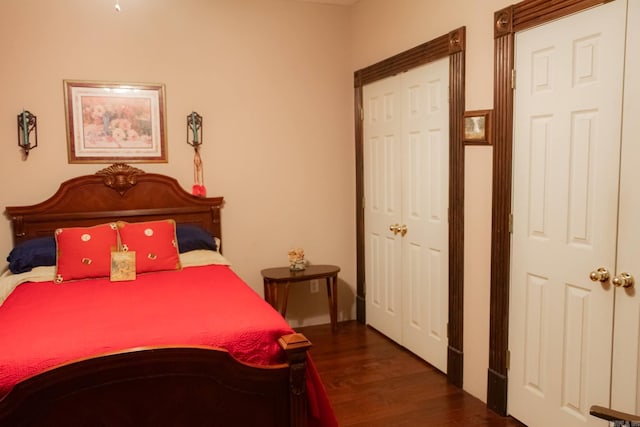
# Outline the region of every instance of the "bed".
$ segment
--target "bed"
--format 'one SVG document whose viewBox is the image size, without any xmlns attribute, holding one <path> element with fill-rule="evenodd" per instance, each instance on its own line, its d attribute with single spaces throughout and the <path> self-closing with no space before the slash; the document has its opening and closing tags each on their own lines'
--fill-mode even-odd
<svg viewBox="0 0 640 427">
<path fill-rule="evenodd" d="M 183 241 L 178 229 L 196 228 L 220 239 L 222 198 L 195 197 L 183 190 L 173 177 L 145 172 L 121 162 L 94 173 L 65 181 L 51 198 L 31 206 L 7 207 L 6 212 L 11 222 L 15 249 L 55 235 L 57 266 L 37 266 L 24 273 L 6 274 L 4 298 L 0 289 L 0 425 L 15 426 L 331 426 L 338 425 L 308 350 L 312 343 L 291 328 L 283 318 L 231 270 L 221 253 L 220 240 L 215 241 L 216 248 L 182 248 Z M 124 230 L 149 231 L 149 226 L 162 227 L 173 222 L 180 250 L 176 268 L 141 271 L 131 280 L 113 281 L 108 277 L 73 277 L 62 263 L 69 251 L 63 238 L 78 230 L 89 230 L 94 242 L 99 232 L 111 238 L 107 225 L 116 230 L 118 247 L 137 244 Z M 83 257 L 82 262 L 93 267 L 100 263 Z M 136 268 L 144 264 L 139 246 Z M 161 256 L 149 256 L 149 260 L 163 259 L 162 249 L 157 249 Z"/>
</svg>

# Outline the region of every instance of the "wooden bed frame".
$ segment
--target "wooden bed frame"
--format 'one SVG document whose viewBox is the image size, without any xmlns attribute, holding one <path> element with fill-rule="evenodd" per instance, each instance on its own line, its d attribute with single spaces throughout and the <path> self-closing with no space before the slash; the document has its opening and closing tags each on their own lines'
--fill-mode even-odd
<svg viewBox="0 0 640 427">
<path fill-rule="evenodd" d="M 22 381 L 0 401 L 0 426 L 68 426 L 91 425 L 114 426 L 266 426 L 307 426 L 307 398 L 305 384 L 306 352 L 312 345 L 301 333 L 282 336 L 278 341 L 288 357 L 288 363 L 274 366 L 258 366 L 241 363 L 224 350 L 200 347 L 139 348 L 68 363 Z M 199 225 L 217 237 L 221 237 L 220 212 L 224 198 L 200 198 L 187 193 L 174 178 L 159 174 L 149 173 L 122 163 L 117 163 L 92 175 L 82 176 L 63 182 L 57 192 L 46 201 L 31 206 L 7 207 L 6 211 L 12 223 L 14 245 L 36 237 L 53 235 L 55 228 L 88 226 L 119 220 L 134 222 L 173 218 L 176 222 Z"/>
</svg>

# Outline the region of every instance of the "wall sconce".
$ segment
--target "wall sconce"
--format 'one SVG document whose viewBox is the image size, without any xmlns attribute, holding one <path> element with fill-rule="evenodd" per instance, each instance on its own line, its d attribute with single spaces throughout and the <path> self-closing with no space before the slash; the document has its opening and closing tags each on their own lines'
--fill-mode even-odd
<svg viewBox="0 0 640 427">
<path fill-rule="evenodd" d="M 23 109 L 22 113 L 17 115 L 18 141 L 19 148 L 22 148 L 24 155 L 24 159 L 28 158 L 29 151 L 37 146 L 37 117 L 30 112 Z M 31 136 L 32 132 L 34 136 Z"/>
<path fill-rule="evenodd" d="M 204 186 L 203 165 L 199 150 L 203 141 L 202 122 L 202 116 L 195 112 L 191 112 L 187 117 L 187 143 L 193 147 L 195 152 L 194 157 L 194 183 L 192 189 L 192 194 L 201 197 L 206 197 L 206 187 Z"/>
<path fill-rule="evenodd" d="M 191 112 L 187 117 L 187 143 L 193 147 L 197 151 L 202 143 L 203 139 L 202 136 L 202 116 L 195 112 Z"/>
</svg>

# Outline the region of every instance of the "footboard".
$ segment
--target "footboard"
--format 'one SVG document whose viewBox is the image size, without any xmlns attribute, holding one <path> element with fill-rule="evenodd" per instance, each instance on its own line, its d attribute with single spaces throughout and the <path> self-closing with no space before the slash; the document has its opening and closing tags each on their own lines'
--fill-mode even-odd
<svg viewBox="0 0 640 427">
<path fill-rule="evenodd" d="M 279 342 L 289 357 L 290 363 L 273 366 L 257 366 L 240 363 L 225 350 L 199 347 L 142 348 L 73 362 L 44 372 L 20 383 L 0 402 L 0 426 L 119 426 L 190 426 L 252 426 L 306 426 L 307 420 L 305 381 L 306 352 L 312 345 L 302 334 L 292 334 L 281 338 Z"/>
</svg>

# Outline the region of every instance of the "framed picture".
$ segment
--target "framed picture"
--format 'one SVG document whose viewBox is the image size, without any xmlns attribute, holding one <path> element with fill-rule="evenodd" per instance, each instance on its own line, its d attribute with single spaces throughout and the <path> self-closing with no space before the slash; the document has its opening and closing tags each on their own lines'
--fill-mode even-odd
<svg viewBox="0 0 640 427">
<path fill-rule="evenodd" d="M 68 146 L 68 163 L 109 163 L 120 161 L 128 163 L 153 162 L 167 162 L 166 132 L 165 127 L 165 88 L 162 84 L 98 82 L 64 80 L 64 91 Z"/>
<path fill-rule="evenodd" d="M 463 140 L 466 145 L 478 145 L 491 144 L 492 122 L 492 110 L 477 110 L 475 111 L 469 111 L 464 113 L 463 128 Z"/>
</svg>

